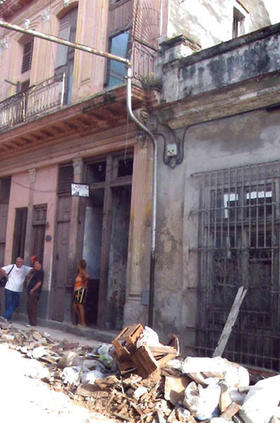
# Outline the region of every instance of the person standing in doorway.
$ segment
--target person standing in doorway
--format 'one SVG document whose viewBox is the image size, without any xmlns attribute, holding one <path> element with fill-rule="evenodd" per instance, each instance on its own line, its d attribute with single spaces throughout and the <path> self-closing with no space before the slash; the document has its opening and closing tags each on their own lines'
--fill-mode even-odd
<svg viewBox="0 0 280 423">
<path fill-rule="evenodd" d="M 41 292 L 43 282 L 44 278 L 44 272 L 41 264 L 37 258 L 36 258 L 34 262 L 34 269 L 30 279 L 27 286 L 27 313 L 30 326 L 37 326 L 37 320 L 38 304 Z"/>
<path fill-rule="evenodd" d="M 77 275 L 75 280 L 74 291 L 74 295 L 73 308 L 78 321 L 78 326 L 86 327 L 85 314 L 84 305 L 86 300 L 86 296 L 88 285 L 88 274 L 86 271 L 87 264 L 85 260 L 81 259 L 78 263 L 77 268 Z"/>
<path fill-rule="evenodd" d="M 5 311 L 2 316 L 9 321 L 11 320 L 14 312 L 18 307 L 20 299 L 20 294 L 23 290 L 24 281 L 29 272 L 33 269 L 32 268 L 23 264 L 23 259 L 20 257 L 18 257 L 15 264 L 11 264 L 0 268 L 0 273 L 2 276 L 6 276 L 8 280 L 5 286 Z"/>
</svg>

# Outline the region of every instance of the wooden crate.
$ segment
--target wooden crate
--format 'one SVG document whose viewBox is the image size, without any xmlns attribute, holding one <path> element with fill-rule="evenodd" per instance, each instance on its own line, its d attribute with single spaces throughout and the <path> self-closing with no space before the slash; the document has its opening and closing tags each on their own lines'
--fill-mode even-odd
<svg viewBox="0 0 280 423">
<path fill-rule="evenodd" d="M 112 343 L 115 349 L 117 357 L 120 361 L 131 361 L 131 356 L 136 350 L 136 342 L 139 337 L 143 332 L 144 328 L 141 324 L 135 324 L 124 328 L 119 334 L 113 341 Z"/>
<path fill-rule="evenodd" d="M 158 368 L 159 368 L 159 365 L 150 350 L 146 345 L 142 345 L 144 346 L 139 347 L 131 357 L 132 361 L 134 362 L 135 366 L 137 369 L 138 374 L 144 378 L 148 377 L 148 376 Z"/>
<path fill-rule="evenodd" d="M 115 349 L 119 369 L 122 374 L 127 373 L 136 369 L 137 373 L 144 378 L 148 377 L 153 372 L 157 369 L 164 366 L 167 362 L 178 354 L 176 347 L 172 346 L 164 346 L 150 347 L 144 344 L 138 348 L 136 345 L 139 338 L 143 333 L 144 329 L 141 324 L 135 324 L 124 328 L 114 340 L 112 343 Z"/>
</svg>

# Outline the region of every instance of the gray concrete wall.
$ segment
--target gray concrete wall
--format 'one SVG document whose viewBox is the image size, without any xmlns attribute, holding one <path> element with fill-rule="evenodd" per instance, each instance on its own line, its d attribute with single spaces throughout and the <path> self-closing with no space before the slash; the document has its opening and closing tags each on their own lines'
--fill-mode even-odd
<svg viewBox="0 0 280 423">
<path fill-rule="evenodd" d="M 199 190 L 198 185 L 198 180 L 191 175 L 195 173 L 259 163 L 280 160 L 280 110 L 269 112 L 265 110 L 260 110 L 193 126 L 188 129 L 185 136 L 184 153 L 185 157 L 183 163 L 172 169 L 166 166 L 162 160 L 162 151 L 163 147 L 160 136 L 158 139 L 160 144 L 158 159 L 159 166 L 158 175 L 159 186 L 158 195 L 157 257 L 155 306 L 156 328 L 163 339 L 167 340 L 171 333 L 175 332 L 179 335 L 182 347 L 186 351 L 192 352 L 191 348 L 195 345 L 195 328 L 199 303 L 198 283 L 199 279 L 197 256 Z M 182 136 L 182 129 L 176 131 L 178 138 Z"/>
<path fill-rule="evenodd" d="M 258 31 L 240 38 L 219 45 L 183 58 L 177 57 L 182 50 L 183 40 L 177 39 L 172 42 L 162 44 L 162 54 L 157 66 L 158 77 L 162 80 L 163 85 L 162 92 L 162 99 L 166 102 L 176 101 L 183 98 L 188 99 L 192 96 L 225 87 L 280 70 L 280 23 L 260 31 Z"/>
</svg>

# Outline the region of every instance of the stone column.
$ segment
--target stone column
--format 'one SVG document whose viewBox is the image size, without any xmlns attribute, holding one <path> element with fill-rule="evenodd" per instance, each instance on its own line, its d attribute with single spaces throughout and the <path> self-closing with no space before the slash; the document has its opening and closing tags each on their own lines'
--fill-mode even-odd
<svg viewBox="0 0 280 423">
<path fill-rule="evenodd" d="M 79 213 L 80 197 L 72 197 L 71 215 L 71 219 L 69 239 L 69 263 L 70 279 L 75 275 L 78 256 L 78 234 L 80 221 L 79 220 Z M 74 183 L 81 183 L 83 175 L 83 161 L 81 158 L 73 159 L 74 177 Z"/>
<path fill-rule="evenodd" d="M 149 280 L 151 236 L 152 188 L 153 164 L 153 147 L 151 141 L 146 141 L 144 146 L 139 143 L 135 144 L 134 156 L 131 209 L 129 242 L 127 276 L 127 291 L 125 308 L 124 313 L 124 325 L 126 326 L 139 321 L 144 324 L 148 323 Z"/>
<path fill-rule="evenodd" d="M 65 282 L 65 301 L 64 316 L 64 320 L 71 323 L 72 303 L 72 292 L 75 278 L 76 274 L 78 257 L 79 253 L 79 245 L 78 238 L 80 222 L 79 217 L 80 197 L 71 197 L 71 215 L 70 222 L 69 245 L 68 260 L 67 279 Z M 74 182 L 79 184 L 82 180 L 83 174 L 83 161 L 80 157 L 76 159 L 73 159 L 74 177 Z"/>
</svg>

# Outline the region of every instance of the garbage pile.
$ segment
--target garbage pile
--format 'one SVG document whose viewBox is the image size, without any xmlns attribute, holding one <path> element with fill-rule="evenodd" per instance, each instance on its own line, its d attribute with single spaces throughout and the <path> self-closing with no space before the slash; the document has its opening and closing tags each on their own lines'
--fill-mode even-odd
<svg viewBox="0 0 280 423">
<path fill-rule="evenodd" d="M 32 329 L 26 331 L 7 326 L 0 320 L 0 342 L 7 342 L 9 346 L 25 355 L 28 359 L 25 371 L 28 376 L 41 379 L 56 391 L 63 391 L 75 401 L 84 406 L 120 422 L 169 423 L 187 422 L 192 423 L 200 422 L 221 423 L 280 423 L 280 375 L 264 378 L 259 375 L 257 383 L 250 385 L 250 376 L 247 369 L 220 357 L 188 357 L 184 358 L 180 356 L 178 339 L 173 336 L 169 345 L 163 345 L 159 342 L 157 334 L 151 329 L 138 324 L 123 329 L 113 341 L 112 345 L 103 344 L 94 351 L 91 347 L 52 339 L 47 333 L 41 333 Z"/>
</svg>

